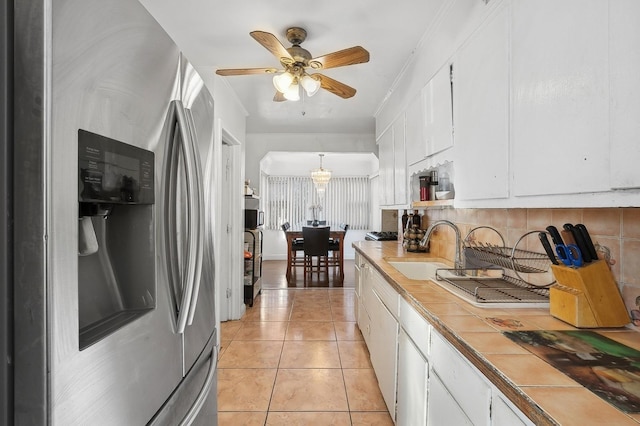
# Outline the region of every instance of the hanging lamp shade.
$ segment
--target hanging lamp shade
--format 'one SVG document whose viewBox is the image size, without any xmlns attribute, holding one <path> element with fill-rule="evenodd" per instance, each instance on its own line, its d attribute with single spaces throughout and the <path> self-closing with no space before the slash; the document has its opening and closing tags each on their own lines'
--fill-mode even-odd
<svg viewBox="0 0 640 426">
<path fill-rule="evenodd" d="M 324 154 L 319 154 L 320 158 L 320 167 L 316 169 L 312 170 L 311 175 L 312 180 L 319 194 L 323 194 L 329 181 L 331 178 L 331 171 L 323 168 L 322 165 L 322 161 Z"/>
</svg>

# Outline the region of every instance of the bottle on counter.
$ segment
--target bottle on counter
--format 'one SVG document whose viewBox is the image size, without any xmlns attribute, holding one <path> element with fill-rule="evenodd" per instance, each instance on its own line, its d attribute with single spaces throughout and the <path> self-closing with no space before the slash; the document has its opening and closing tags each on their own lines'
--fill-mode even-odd
<svg viewBox="0 0 640 426">
<path fill-rule="evenodd" d="M 421 217 L 418 210 L 414 210 L 414 213 L 412 223 L 413 225 L 418 227 L 419 229 L 421 226 Z"/>
<path fill-rule="evenodd" d="M 406 230 L 407 224 L 409 217 L 407 213 L 407 210 L 405 209 L 401 219 L 402 221 L 402 228 L 404 232 L 405 228 Z"/>
</svg>

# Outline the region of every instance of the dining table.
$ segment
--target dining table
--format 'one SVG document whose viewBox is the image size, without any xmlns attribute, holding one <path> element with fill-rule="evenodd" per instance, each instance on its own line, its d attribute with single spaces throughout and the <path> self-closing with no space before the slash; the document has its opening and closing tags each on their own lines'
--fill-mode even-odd
<svg viewBox="0 0 640 426">
<path fill-rule="evenodd" d="M 287 243 L 287 270 L 286 275 L 287 281 L 290 281 L 295 266 L 292 249 L 294 240 L 298 238 L 303 238 L 302 233 L 302 227 L 298 228 L 291 228 L 285 232 Z M 342 283 L 344 280 L 344 239 L 346 232 L 344 229 L 330 227 L 330 233 L 329 235 L 330 239 L 337 240 L 339 248 L 337 257 L 339 277 Z"/>
</svg>

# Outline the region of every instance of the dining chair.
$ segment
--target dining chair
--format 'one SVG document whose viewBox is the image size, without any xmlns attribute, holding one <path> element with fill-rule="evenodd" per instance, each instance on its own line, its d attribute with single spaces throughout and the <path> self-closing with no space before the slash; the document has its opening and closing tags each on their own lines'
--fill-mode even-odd
<svg viewBox="0 0 640 426">
<path fill-rule="evenodd" d="M 304 266 L 304 258 L 297 256 L 298 252 L 304 252 L 304 238 L 294 238 L 292 241 L 291 251 L 292 251 L 292 266 Z M 281 226 L 286 238 L 286 233 L 290 228 L 290 223 L 285 221 Z"/>
<path fill-rule="evenodd" d="M 329 261 L 328 263 L 330 229 L 327 227 L 303 227 L 302 232 L 304 243 L 304 280 L 305 284 L 315 271 L 318 275 L 319 281 L 321 272 L 325 272 L 328 281 L 328 273 Z"/>
<path fill-rule="evenodd" d="M 344 234 L 339 238 L 330 238 L 329 243 L 329 250 L 331 253 L 333 255 L 328 258 L 329 266 L 333 266 L 339 268 L 340 271 L 343 268 L 342 259 L 340 256 L 340 238 L 343 238 L 342 244 L 344 245 L 344 239 L 346 235 L 349 225 L 342 222 L 339 226 L 342 231 L 343 229 Z"/>
</svg>

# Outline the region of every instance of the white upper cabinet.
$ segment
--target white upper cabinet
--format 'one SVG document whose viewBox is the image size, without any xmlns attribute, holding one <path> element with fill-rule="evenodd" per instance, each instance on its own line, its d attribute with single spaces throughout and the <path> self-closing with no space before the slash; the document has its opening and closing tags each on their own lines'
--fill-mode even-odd
<svg viewBox="0 0 640 426">
<path fill-rule="evenodd" d="M 425 91 L 420 91 L 410 102 L 405 112 L 406 126 L 406 132 L 405 136 L 406 144 L 406 151 L 407 165 L 412 165 L 426 158 L 428 154 L 425 138 L 424 100 L 423 93 Z"/>
<path fill-rule="evenodd" d="M 501 7 L 473 36 L 457 55 L 453 76 L 454 100 L 454 115 L 456 156 L 454 161 L 456 168 L 456 199 L 469 200 L 504 198 L 509 197 L 509 54 L 509 7 Z"/>
<path fill-rule="evenodd" d="M 394 204 L 406 204 L 408 201 L 408 186 L 405 139 L 405 115 L 401 114 L 393 124 L 394 165 Z"/>
<path fill-rule="evenodd" d="M 608 30 L 607 19 L 609 2 L 604 0 L 518 0 L 511 3 L 513 9 L 512 32 L 512 166 L 514 196 L 587 193 L 609 190 L 609 125 Z"/>
<path fill-rule="evenodd" d="M 379 166 L 379 173 L 381 185 L 381 205 L 389 206 L 394 205 L 405 205 L 408 201 L 408 183 L 406 161 L 405 136 L 405 115 L 403 112 L 385 131 L 378 140 Z"/>
<path fill-rule="evenodd" d="M 610 136 L 611 140 L 610 175 L 611 187 L 617 189 L 640 187 L 640 174 L 637 167 L 640 162 L 640 27 L 640 2 L 636 0 L 615 0 L 609 2 L 609 32 L 609 60 L 611 109 Z"/>
<path fill-rule="evenodd" d="M 390 205 L 394 204 L 394 151 L 393 128 L 389 127 L 380 137 L 378 140 L 378 149 L 379 159 L 380 201 L 381 205 Z"/>
<path fill-rule="evenodd" d="M 447 63 L 440 69 L 424 88 L 425 135 L 427 147 L 427 155 L 433 155 L 445 150 L 453 146 L 452 98 L 451 73 L 451 64 Z"/>
</svg>

